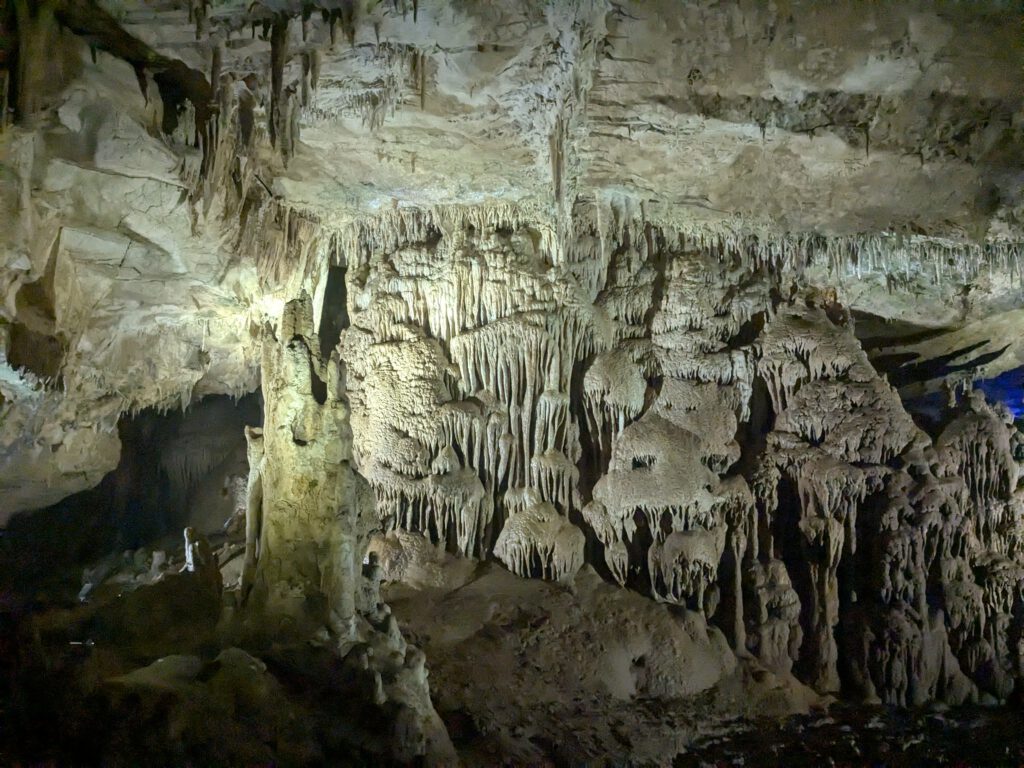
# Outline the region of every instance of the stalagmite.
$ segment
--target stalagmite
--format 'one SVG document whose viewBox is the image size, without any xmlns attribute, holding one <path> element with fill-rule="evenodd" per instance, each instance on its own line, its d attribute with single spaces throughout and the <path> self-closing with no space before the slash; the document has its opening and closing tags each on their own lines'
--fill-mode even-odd
<svg viewBox="0 0 1024 768">
<path fill-rule="evenodd" d="M 745 577 L 750 595 L 747 601 L 751 611 L 746 635 L 748 648 L 769 668 L 789 671 L 798 657 L 803 638 L 803 634 L 799 619 L 801 608 L 800 599 L 790 580 L 785 564 L 781 560 L 773 559 L 763 563 L 759 561 L 751 563 Z"/>
<path fill-rule="evenodd" d="M 254 584 L 257 560 L 259 556 L 259 543 L 261 538 L 263 503 L 263 492 L 262 487 L 264 450 L 262 430 L 247 427 L 245 433 L 247 448 L 247 457 L 250 470 L 246 490 L 245 545 L 243 568 L 240 580 L 241 586 L 241 596 L 243 600 L 247 598 Z"/>
<path fill-rule="evenodd" d="M 260 461 L 251 467 L 250 491 L 262 501 L 257 516 L 259 534 L 252 590 L 247 599 L 273 613 L 280 613 L 300 623 L 328 619 L 306 615 L 309 595 L 321 591 L 328 597 L 329 619 L 343 627 L 352 620 L 355 610 L 355 588 L 361 568 L 360 555 L 372 506 L 363 479 L 352 470 L 349 458 L 350 435 L 345 404 L 339 399 L 337 359 L 323 363 L 311 333 L 312 307 L 308 295 L 287 304 L 276 329 L 265 332 L 262 373 L 266 406 L 262 435 L 249 434 L 250 456 Z M 326 400 L 319 402 L 315 388 L 326 369 Z"/>
<path fill-rule="evenodd" d="M 396 760 L 426 759 L 443 765 L 454 761 L 453 747 L 430 701 L 422 652 L 406 643 L 385 605 L 364 599 L 363 555 L 373 523 L 373 503 L 370 489 L 351 465 L 351 440 L 337 354 L 321 360 L 318 341 L 312 330 L 312 301 L 304 294 L 286 304 L 276 327 L 265 329 L 262 372 L 265 407 L 263 431 L 247 430 L 251 467 L 246 544 L 246 569 L 256 554 L 251 576 L 243 571 L 243 591 L 251 580 L 244 608 L 251 621 L 311 636 L 329 626 L 338 647 L 347 651 L 368 641 L 382 647 L 383 657 L 367 660 L 365 669 L 381 682 L 373 703 L 391 707 L 396 731 L 391 750 Z"/>
</svg>

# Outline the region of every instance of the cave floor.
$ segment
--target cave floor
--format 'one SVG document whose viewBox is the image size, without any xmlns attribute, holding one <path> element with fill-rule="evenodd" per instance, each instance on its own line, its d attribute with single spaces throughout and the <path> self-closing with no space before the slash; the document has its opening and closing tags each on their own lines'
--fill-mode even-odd
<svg viewBox="0 0 1024 768">
<path fill-rule="evenodd" d="M 1024 713 L 1012 708 L 961 707 L 908 710 L 821 700 L 791 679 L 766 673 L 754 663 L 742 661 L 713 688 L 685 698 L 637 695 L 643 671 L 631 660 L 615 662 L 646 630 L 655 636 L 646 663 L 656 665 L 657 644 L 666 641 L 656 616 L 664 607 L 591 579 L 585 572 L 571 588 L 515 577 L 495 565 L 482 563 L 471 573 L 443 586 L 391 584 L 383 592 L 408 637 L 424 649 L 431 666 L 431 687 L 435 704 L 467 765 L 495 765 L 857 766 L 1014 765 L 1024 764 Z M 685 653 L 677 659 L 681 668 L 688 664 Z"/>
<path fill-rule="evenodd" d="M 771 674 L 746 660 L 716 671 L 716 684 L 683 696 L 686 684 L 698 687 L 720 639 L 686 614 L 611 585 L 585 570 L 570 585 L 520 579 L 496 564 L 451 560 L 411 583 L 385 583 L 383 592 L 407 638 L 426 652 L 433 700 L 465 765 L 678 765 L 682 766 L 955 765 L 1019 765 L 1024 759 L 1024 713 L 1008 708 L 904 711 L 824 702 L 791 678 Z M 342 687 L 333 685 L 339 669 L 330 655 L 317 648 L 231 648 L 217 630 L 218 605 L 205 603 L 201 586 L 177 575 L 129 591 L 107 585 L 85 605 L 77 604 L 75 581 L 20 601 L 7 600 L 0 614 L 5 626 L 0 654 L 0 765 L 375 765 L 371 743 L 353 751 Z"/>
<path fill-rule="evenodd" d="M 960 707 L 944 711 L 904 710 L 839 704 L 830 708 L 828 713 L 738 721 L 725 733 L 701 738 L 672 763 L 677 766 L 820 766 L 824 765 L 867 766 L 1018 766 L 1024 764 L 1024 713 L 1012 708 Z"/>
</svg>

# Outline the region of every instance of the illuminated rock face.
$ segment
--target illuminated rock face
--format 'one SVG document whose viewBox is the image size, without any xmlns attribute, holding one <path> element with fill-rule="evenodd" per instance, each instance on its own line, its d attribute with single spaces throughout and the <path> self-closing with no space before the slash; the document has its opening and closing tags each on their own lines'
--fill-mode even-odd
<svg viewBox="0 0 1024 768">
<path fill-rule="evenodd" d="M 309 638 L 328 626 L 342 658 L 364 645 L 372 649 L 360 663 L 375 683 L 375 695 L 366 705 L 386 707 L 394 730 L 389 746 L 393 756 L 401 762 L 422 758 L 433 764 L 446 764 L 455 756 L 443 724 L 432 707 L 423 654 L 405 641 L 376 591 L 380 581 L 365 583 L 362 558 L 373 523 L 373 501 L 365 482 L 352 468 L 348 414 L 340 384 L 337 354 L 323 361 L 312 325 L 312 304 L 306 293 L 285 305 L 279 326 L 263 331 L 262 388 L 266 405 L 262 430 L 247 429 L 250 464 L 246 529 L 246 552 L 238 606 L 260 632 L 276 638 L 289 637 Z"/>
<path fill-rule="evenodd" d="M 377 497 L 380 525 L 419 532 L 453 552 L 482 557 L 493 554 L 519 575 L 565 580 L 581 566 L 587 539 L 591 560 L 619 583 L 702 613 L 725 631 L 737 653 L 755 655 L 772 670 L 794 670 L 821 692 L 845 690 L 896 704 L 1005 698 L 1019 670 L 1013 602 L 1020 599 L 1018 465 L 1013 448 L 1020 440 L 1011 422 L 975 395 L 935 443 L 912 422 L 895 390 L 877 374 L 857 340 L 851 315 L 829 295 L 811 293 L 780 301 L 778 281 L 759 269 L 642 238 L 610 246 L 620 254 L 601 276 L 579 279 L 565 266 L 537 259 L 528 233 L 491 232 L 407 246 L 348 268 L 350 326 L 339 345 L 347 366 L 356 456 Z M 759 448 L 751 422 L 768 433 Z"/>
<path fill-rule="evenodd" d="M 311 601 L 323 595 L 326 601 L 320 621 L 330 614 L 331 620 L 340 624 L 351 622 L 355 613 L 355 586 L 359 579 L 372 505 L 364 480 L 350 468 L 351 442 L 346 407 L 339 387 L 337 358 L 322 361 L 312 326 L 312 305 L 307 295 L 286 304 L 279 328 L 266 330 L 262 361 L 262 389 L 266 403 L 262 430 L 247 430 L 250 460 L 247 559 L 252 568 L 243 575 L 243 598 L 301 621 Z"/>
<path fill-rule="evenodd" d="M 1023 675 L 1021 437 L 1004 411 L 971 394 L 933 439 L 916 425 L 900 399 L 1012 370 L 1021 363 L 1022 111 L 1004 51 L 1016 51 L 1018 20 L 1003 8 L 898 9 L 869 2 L 789 13 L 780 4 L 735 11 L 660 3 L 331 3 L 306 18 L 282 2 L 202 6 L 191 18 L 154 3 L 110 19 L 87 0 L 64 1 L 18 25 L 25 54 L 54 39 L 69 62 L 51 77 L 25 76 L 15 124 L 2 130 L 0 257 L 0 522 L 94 485 L 118 462 L 117 418 L 147 408 L 184 408 L 205 395 L 263 391 L 264 428 L 248 431 L 247 542 L 239 605 L 353 638 L 360 636 L 363 555 L 374 528 L 431 574 L 440 552 L 499 561 L 515 574 L 574 585 L 601 578 L 684 612 L 702 653 L 717 659 L 701 690 L 751 656 L 783 679 L 792 672 L 816 689 L 902 704 L 1008 698 Z M 445 753 L 419 657 L 390 625 L 396 698 L 410 706 L 409 754 Z M 924 372 L 897 393 L 867 349 L 913 358 Z M 188 462 L 167 459 L 176 475 L 188 476 Z M 79 36 L 103 52 L 94 64 Z"/>
</svg>

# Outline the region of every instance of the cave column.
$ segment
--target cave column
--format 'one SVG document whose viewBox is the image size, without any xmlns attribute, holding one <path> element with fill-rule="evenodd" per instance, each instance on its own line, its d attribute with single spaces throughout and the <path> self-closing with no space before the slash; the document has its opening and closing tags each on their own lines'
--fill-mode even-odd
<svg viewBox="0 0 1024 768">
<path fill-rule="evenodd" d="M 837 573 L 844 541 L 844 524 L 828 515 L 805 518 L 800 524 L 813 587 L 810 596 L 810 625 L 811 631 L 810 684 L 821 692 L 836 692 L 841 687 L 838 672 L 838 649 L 834 633 L 839 619 L 839 606 Z"/>
<path fill-rule="evenodd" d="M 364 533 L 361 523 L 370 504 L 368 487 L 350 466 L 351 444 L 347 406 L 340 390 L 338 358 L 321 363 L 318 341 L 312 331 L 312 302 L 306 293 L 286 305 L 277 332 L 265 334 L 262 359 L 262 389 L 265 403 L 263 434 L 249 430 L 250 456 L 260 457 L 250 471 L 258 476 L 251 478 L 247 560 L 254 563 L 247 574 L 253 585 L 247 602 L 269 614 L 292 617 L 297 623 L 330 621 L 337 629 L 354 617 Z"/>
</svg>

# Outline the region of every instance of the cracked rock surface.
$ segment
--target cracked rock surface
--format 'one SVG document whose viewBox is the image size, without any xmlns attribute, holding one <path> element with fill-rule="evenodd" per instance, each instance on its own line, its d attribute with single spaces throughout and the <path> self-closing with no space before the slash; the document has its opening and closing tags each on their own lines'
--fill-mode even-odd
<svg viewBox="0 0 1024 768">
<path fill-rule="evenodd" d="M 28 669 L 66 669 L 74 690 L 119 712 L 133 690 L 174 722 L 203 723 L 196 701 L 216 693 L 215 722 L 238 722 L 226 693 L 248 685 L 267 711 L 319 713 L 300 729 L 284 715 L 264 718 L 264 745 L 222 759 L 330 761 L 350 747 L 367 760 L 532 764 L 610 759 L 663 765 L 731 718 L 803 713 L 833 701 L 908 707 L 1012 703 L 1024 684 L 1024 434 L 1024 345 L 1024 103 L 1020 10 L 1005 2 L 952 3 L 461 2 L 442 0 L 16 0 L 0 10 L 0 338 L 0 525 L 13 586 L 4 604 L 23 637 L 39 636 Z M 205 605 L 194 632 L 168 618 L 167 643 L 120 631 L 153 604 L 180 605 Z M 37 615 L 24 606 L 39 568 L 20 568 L 30 547 L 67 554 Z M 86 659 L 60 645 L 90 635 Z M 59 579 L 87 568 L 73 588 Z"/>
</svg>

